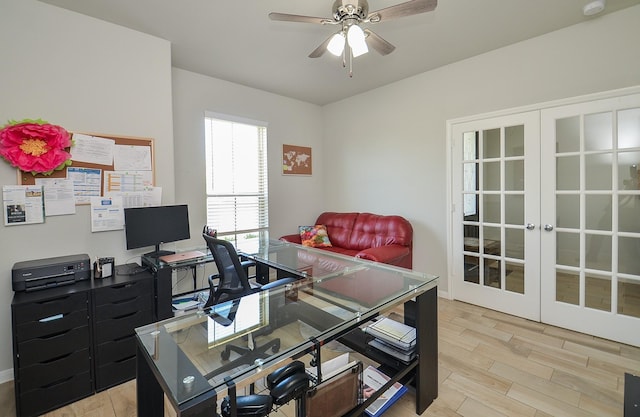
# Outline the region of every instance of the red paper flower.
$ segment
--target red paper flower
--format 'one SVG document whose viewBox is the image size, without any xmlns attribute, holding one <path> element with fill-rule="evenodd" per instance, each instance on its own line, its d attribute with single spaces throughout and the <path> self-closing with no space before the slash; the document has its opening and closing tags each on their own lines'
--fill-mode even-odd
<svg viewBox="0 0 640 417">
<path fill-rule="evenodd" d="M 62 169 L 71 163 L 71 156 L 65 149 L 71 146 L 70 133 L 60 126 L 50 124 L 41 120 L 24 120 L 19 122 L 10 122 L 0 130 L 0 155 L 13 166 L 27 172 L 49 175 L 55 170 Z"/>
</svg>

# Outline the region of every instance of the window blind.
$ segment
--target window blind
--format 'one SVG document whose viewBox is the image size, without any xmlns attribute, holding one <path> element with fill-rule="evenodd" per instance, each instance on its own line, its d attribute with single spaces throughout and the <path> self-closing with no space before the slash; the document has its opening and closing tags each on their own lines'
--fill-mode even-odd
<svg viewBox="0 0 640 417">
<path fill-rule="evenodd" d="M 234 240 L 248 240 L 268 230 L 268 189 L 267 166 L 267 127 L 263 126 L 205 116 L 206 193 L 207 224 L 217 229 L 219 236 Z"/>
</svg>

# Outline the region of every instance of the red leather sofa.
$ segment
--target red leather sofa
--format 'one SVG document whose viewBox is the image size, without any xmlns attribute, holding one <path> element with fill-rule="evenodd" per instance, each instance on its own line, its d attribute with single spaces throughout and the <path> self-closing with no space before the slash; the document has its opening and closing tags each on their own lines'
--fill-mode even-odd
<svg viewBox="0 0 640 417">
<path fill-rule="evenodd" d="M 411 269 L 412 263 L 413 230 L 411 224 L 401 216 L 393 215 L 386 216 L 367 213 L 352 212 L 348 213 L 324 212 L 317 219 L 314 225 L 326 225 L 329 239 L 332 246 L 321 249 L 342 254 Z M 301 238 L 299 234 L 283 235 L 280 240 L 301 244 Z"/>
</svg>

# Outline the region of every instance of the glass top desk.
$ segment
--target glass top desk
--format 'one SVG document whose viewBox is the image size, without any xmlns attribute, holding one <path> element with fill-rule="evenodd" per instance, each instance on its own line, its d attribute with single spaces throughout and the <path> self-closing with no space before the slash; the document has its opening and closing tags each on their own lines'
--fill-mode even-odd
<svg viewBox="0 0 640 417">
<path fill-rule="evenodd" d="M 164 393 L 179 416 L 212 416 L 216 407 L 216 401 L 226 395 L 228 387 L 225 377 L 229 377 L 237 387 L 247 386 L 290 361 L 319 350 L 320 346 L 336 338 L 378 362 L 392 366 L 398 372 L 391 378 L 412 380 L 416 394 L 416 413 L 421 414 L 436 397 L 438 392 L 437 327 L 437 277 L 431 275 L 274 240 L 254 248 L 238 248 L 238 252 L 260 263 L 298 277 L 294 283 L 262 291 L 206 309 L 168 319 L 136 329 L 137 343 L 137 394 L 138 416 L 164 416 Z M 416 359 L 402 364 L 390 357 L 370 355 L 366 348 L 365 333 L 359 330 L 351 332 L 376 316 L 401 304 L 405 306 L 405 320 L 417 328 Z M 263 356 L 246 358 L 226 349 L 229 345 L 246 346 L 249 332 L 256 349 L 267 344 L 270 348 Z M 353 415 L 360 415 L 366 406 L 353 409 Z"/>
</svg>

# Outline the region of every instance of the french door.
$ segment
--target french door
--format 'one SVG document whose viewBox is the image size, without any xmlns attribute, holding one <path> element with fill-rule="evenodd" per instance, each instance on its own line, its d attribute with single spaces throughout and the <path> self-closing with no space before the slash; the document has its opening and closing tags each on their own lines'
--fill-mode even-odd
<svg viewBox="0 0 640 417">
<path fill-rule="evenodd" d="M 453 233 L 454 272 L 453 293 L 456 299 L 536 320 L 540 318 L 539 243 L 540 234 L 535 230 L 539 220 L 539 111 L 457 124 L 452 126 L 454 171 L 452 182 L 454 192 Z"/>
<path fill-rule="evenodd" d="M 452 143 L 452 294 L 454 298 L 523 317 L 634 345 L 640 346 L 640 163 L 640 94 L 630 94 L 619 97 L 547 108 L 536 111 L 455 124 L 451 125 Z"/>
<path fill-rule="evenodd" d="M 634 345 L 640 346 L 640 185 L 639 181 L 640 153 L 640 94 L 547 109 L 541 112 L 542 160 L 548 162 L 542 173 L 541 218 L 544 225 L 541 236 L 542 280 L 542 321 L 556 325 Z"/>
</svg>

